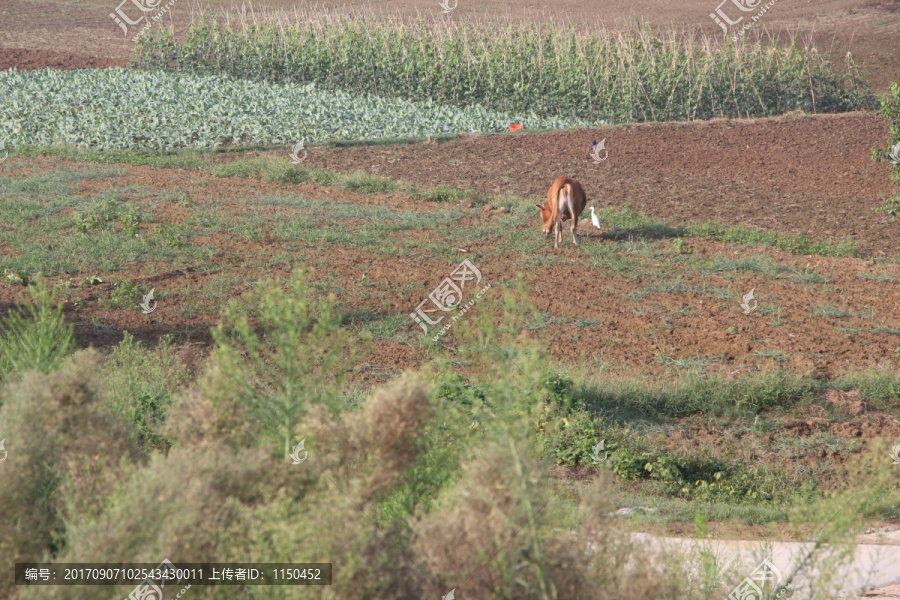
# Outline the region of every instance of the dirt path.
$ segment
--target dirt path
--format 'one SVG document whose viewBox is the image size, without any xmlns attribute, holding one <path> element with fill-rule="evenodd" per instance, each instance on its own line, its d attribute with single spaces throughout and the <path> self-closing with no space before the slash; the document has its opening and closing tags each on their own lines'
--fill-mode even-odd
<svg viewBox="0 0 900 600">
<path fill-rule="evenodd" d="M 777 571 L 767 571 L 774 580 L 785 584 L 788 576 L 805 554 L 811 550 L 813 544 L 775 541 L 768 542 L 721 540 L 705 540 L 701 545 L 697 541 L 667 537 L 663 538 L 642 534 L 634 534 L 634 540 L 647 544 L 651 552 L 658 552 L 664 549 L 685 551 L 699 564 L 698 554 L 702 548 L 712 553 L 723 570 L 732 570 L 741 576 L 750 578 L 764 558 L 768 558 Z M 857 544 L 850 561 L 828 569 L 833 581 L 839 584 L 840 597 L 891 598 L 900 590 L 900 536 L 900 532 L 895 532 L 888 544 Z M 802 592 L 809 589 L 810 579 L 815 580 L 822 576 L 822 572 L 814 571 L 807 577 L 795 577 L 791 587 Z M 738 586 L 742 579 L 733 582 Z"/>
</svg>

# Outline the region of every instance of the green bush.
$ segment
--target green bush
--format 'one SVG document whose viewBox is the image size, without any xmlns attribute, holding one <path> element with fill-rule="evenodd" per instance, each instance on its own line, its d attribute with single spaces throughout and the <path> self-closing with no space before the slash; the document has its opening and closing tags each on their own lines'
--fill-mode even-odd
<svg viewBox="0 0 900 600">
<path fill-rule="evenodd" d="M 73 325 L 66 325 L 62 310 L 62 304 L 57 302 L 57 290 L 50 290 L 45 279 L 39 277 L 28 289 L 34 303 L 10 311 L 0 323 L 0 379 L 6 379 L 12 374 L 34 369 L 47 373 L 59 368 L 64 358 L 75 348 Z"/>
<path fill-rule="evenodd" d="M 469 410 L 479 408 L 485 406 L 487 397 L 485 389 L 478 385 L 473 385 L 464 377 L 451 371 L 441 373 L 436 382 L 437 386 L 436 397 L 442 401 L 457 403 Z"/>
<path fill-rule="evenodd" d="M 351 354 L 346 332 L 340 328 L 341 318 L 334 308 L 333 300 L 314 302 L 309 293 L 301 271 L 297 270 L 292 275 L 286 292 L 275 280 L 266 279 L 247 296 L 245 304 L 235 300 L 230 301 L 223 312 L 223 322 L 212 331 L 216 345 L 210 358 L 217 377 L 210 380 L 207 392 L 219 398 L 237 397 L 268 433 L 280 442 L 287 457 L 295 443 L 296 425 L 309 408 L 316 403 L 325 403 L 333 406 L 348 368 L 345 364 Z"/>
<path fill-rule="evenodd" d="M 409 529 L 408 520 L 417 513 L 427 512 L 440 491 L 455 481 L 468 440 L 477 440 L 484 430 L 482 424 L 489 410 L 486 400 L 486 390 L 449 370 L 438 372 L 432 382 L 434 415 L 423 427 L 421 438 L 422 450 L 411 469 L 408 482 L 393 491 L 380 506 L 379 519 L 387 526 L 399 526 L 405 530 Z"/>
<path fill-rule="evenodd" d="M 275 160 L 265 157 L 238 159 L 225 164 L 215 169 L 214 172 L 217 176 L 224 177 L 258 178 L 277 183 L 301 183 L 309 179 L 309 172 L 285 160 Z"/>
<path fill-rule="evenodd" d="M 361 193 L 391 193 L 396 191 L 396 184 L 389 179 L 380 176 L 363 173 L 355 173 L 342 177 L 341 186 L 349 190 Z"/>
<path fill-rule="evenodd" d="M 881 109 L 880 114 L 888 124 L 890 132 L 887 151 L 877 149 L 873 150 L 873 159 L 879 161 L 886 161 L 891 163 L 891 176 L 897 187 L 893 194 L 884 198 L 884 206 L 876 208 L 876 212 L 884 212 L 895 218 L 900 211 L 900 84 L 893 82 L 890 94 L 881 99 Z"/>
<path fill-rule="evenodd" d="M 174 248 L 178 248 L 184 246 L 184 240 L 187 228 L 183 223 L 176 225 L 165 223 L 153 229 L 152 242 L 160 246 Z"/>
<path fill-rule="evenodd" d="M 380 176 L 359 172 L 345 175 L 335 173 L 322 169 L 306 169 L 279 159 L 268 157 L 257 157 L 259 158 L 238 159 L 216 168 L 214 172 L 217 176 L 226 177 L 258 178 L 277 183 L 299 183 L 311 181 L 319 185 L 337 186 L 361 193 L 390 193 L 396 191 L 398 185 L 391 180 Z"/>
<path fill-rule="evenodd" d="M 547 437 L 548 441 L 552 440 L 553 446 L 553 454 L 556 464 L 572 466 L 592 464 L 593 449 L 603 438 L 604 442 L 604 451 L 613 450 L 618 446 L 615 442 L 606 442 L 601 424 L 596 416 L 583 409 L 578 409 L 571 412 L 561 419 L 561 425 L 555 436 Z"/>
<path fill-rule="evenodd" d="M 704 501 L 727 501 L 733 503 L 752 503 L 779 500 L 784 500 L 797 491 L 788 489 L 781 474 L 773 470 L 765 471 L 755 468 L 748 468 L 738 463 L 724 463 L 704 455 L 676 456 L 661 448 L 629 445 L 623 445 L 609 454 L 608 463 L 614 473 L 626 480 L 648 479 L 660 482 L 665 493 Z"/>
<path fill-rule="evenodd" d="M 168 409 L 173 402 L 174 394 L 188 384 L 189 374 L 185 366 L 179 359 L 169 337 L 163 337 L 154 351 L 143 348 L 126 330 L 123 340 L 113 351 L 104 363 L 102 371 L 104 384 L 103 397 L 112 410 L 126 419 L 131 425 L 137 439 L 143 447 L 167 451 L 173 442 L 161 432 Z"/>
<path fill-rule="evenodd" d="M 137 308 L 142 300 L 143 296 L 142 290 L 136 283 L 125 280 L 116 280 L 112 285 L 109 298 L 102 301 L 103 307 L 113 309 L 120 309 Z"/>
<path fill-rule="evenodd" d="M 573 380 L 551 371 L 547 371 L 544 375 L 541 381 L 541 386 L 548 392 L 549 400 L 565 406 L 571 399 L 573 391 Z"/>
<path fill-rule="evenodd" d="M 896 418 L 900 418 L 900 373 L 888 368 L 847 374 L 837 383 L 836 388 L 842 390 L 857 390 L 862 398 L 873 408 L 890 414 Z"/>
</svg>

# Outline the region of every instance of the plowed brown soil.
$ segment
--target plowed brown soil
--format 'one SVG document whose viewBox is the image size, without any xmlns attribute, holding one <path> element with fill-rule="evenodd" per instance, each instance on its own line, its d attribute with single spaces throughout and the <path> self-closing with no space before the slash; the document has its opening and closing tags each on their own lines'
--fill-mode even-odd
<svg viewBox="0 0 900 600">
<path fill-rule="evenodd" d="M 310 151 L 309 165 L 341 171 L 360 169 L 420 183 L 423 187 L 442 184 L 489 194 L 508 193 L 543 201 L 548 185 L 561 173 L 581 180 L 595 209 L 628 203 L 641 212 L 674 225 L 690 221 L 715 221 L 753 226 L 791 234 L 801 233 L 817 241 L 847 238 L 858 243 L 865 253 L 876 256 L 894 255 L 900 248 L 900 228 L 885 215 L 872 212 L 892 188 L 888 166 L 871 160 L 872 148 L 886 148 L 889 132 L 886 123 L 875 114 L 806 116 L 753 120 L 722 120 L 702 123 L 638 125 L 591 130 L 570 130 L 529 135 L 521 133 L 497 136 L 476 136 L 445 144 L 422 144 L 389 148 L 375 147 L 345 148 Z M 605 138 L 610 157 L 598 166 L 589 156 L 592 141 Z"/>
<path fill-rule="evenodd" d="M 525 255 L 509 246 L 504 229 L 531 232 L 539 240 L 537 209 L 515 203 L 507 216 L 467 207 L 457 226 L 462 230 L 501 225 L 493 234 L 448 247 L 455 232 L 409 231 L 385 240 L 377 252 L 337 243 L 324 250 L 278 239 L 271 231 L 283 215 L 265 224 L 257 242 L 227 231 L 190 239 L 190 244 L 215 248 L 215 257 L 204 265 L 144 265 L 101 275 L 105 284 L 77 289 L 67 305 L 82 344 L 114 344 L 125 329 L 150 342 L 163 333 L 178 333 L 182 338 L 209 341 L 206 329 L 217 321 L 220 306 L 211 302 L 187 318 L 182 310 L 222 269 L 246 283 L 229 290 L 228 297 L 239 295 L 257 276 L 286 276 L 293 265 L 310 265 L 318 283 L 339 282 L 339 303 L 348 314 L 400 318 L 398 333 L 376 343 L 366 377 L 398 372 L 425 360 L 421 330 L 408 316 L 456 263 L 469 257 L 492 285 L 522 279 L 533 303 L 551 324 L 536 328 L 548 332 L 553 359 L 659 374 L 697 366 L 732 375 L 781 368 L 827 378 L 895 364 L 900 340 L 900 267 L 858 259 L 792 255 L 761 247 L 743 248 L 703 239 L 688 239 L 693 251 L 687 258 L 672 252 L 670 239 L 649 240 L 649 249 L 636 246 L 621 235 L 593 230 L 587 221 L 582 222 L 582 250 L 575 249 L 567 237 L 557 252 L 548 241 L 536 255 Z M 867 153 L 885 133 L 879 121 L 868 114 L 832 117 L 766 120 L 758 122 L 613 128 L 603 131 L 498 136 L 415 146 L 310 150 L 307 166 L 347 171 L 364 168 L 422 184 L 443 183 L 482 190 L 490 198 L 503 191 L 539 197 L 553 177 L 561 171 L 581 177 L 598 208 L 630 202 L 649 216 L 677 224 L 684 219 L 714 219 L 789 232 L 800 231 L 825 240 L 834 233 L 848 234 L 877 255 L 896 251 L 897 225 L 872 212 L 879 191 L 888 191 L 887 173 Z M 292 185 L 219 177 L 198 171 L 158 169 L 122 165 L 124 175 L 86 180 L 78 193 L 87 198 L 107 188 L 133 186 L 225 201 L 236 213 L 247 200 L 269 194 L 301 195 L 318 201 L 382 206 L 395 211 L 448 211 L 448 204 L 413 200 L 405 194 L 360 194 L 308 184 Z M 169 294 L 156 312 L 145 316 L 135 308 L 112 310 L 100 306 L 117 278 Z M 607 136 L 611 159 L 597 166 L 585 156 L 585 141 L 595 134 Z M 180 223 L 196 211 L 166 200 L 154 213 L 160 223 Z M 27 162 L 31 175 L 67 162 L 12 157 L 4 167 L 23 174 L 15 165 Z M 820 174 L 808 163 L 826 139 L 836 141 L 842 153 L 821 155 L 825 168 Z M 761 309 L 747 316 L 738 306 L 740 297 L 753 287 Z M 757 261 L 766 271 L 704 265 L 741 259 Z M 335 225 L 351 234 L 366 228 L 366 220 L 349 218 Z M 586 249 L 597 244 L 613 248 L 613 258 L 600 258 Z M 1 287 L 0 300 L 6 307 L 15 300 L 15 288 Z M 434 251 L 442 246 L 458 257 L 454 263 Z M 264 271 L 246 265 L 250 258 L 270 266 Z M 670 159 L 655 162 L 644 147 Z M 155 226 L 142 223 L 142 233 L 151 235 Z M 400 257 L 392 248 L 409 243 Z"/>
<path fill-rule="evenodd" d="M 55 69 L 75 69 L 123 67 L 127 64 L 127 60 L 99 56 L 91 56 L 62 51 L 21 48 L 0 48 L 0 70 L 14 68 L 21 70 L 50 68 Z"/>
</svg>

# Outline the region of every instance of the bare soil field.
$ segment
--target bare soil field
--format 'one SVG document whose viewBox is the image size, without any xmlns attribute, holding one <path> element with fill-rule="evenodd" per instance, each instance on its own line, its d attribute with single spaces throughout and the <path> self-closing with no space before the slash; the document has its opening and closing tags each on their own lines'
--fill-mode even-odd
<svg viewBox="0 0 900 600">
<path fill-rule="evenodd" d="M 887 165 L 872 162 L 871 153 L 889 134 L 886 124 L 875 115 L 862 113 L 737 121 L 729 120 L 685 124 L 641 125 L 592 130 L 572 130 L 531 135 L 478 136 L 448 144 L 327 149 L 312 153 L 309 165 L 340 171 L 361 169 L 398 179 L 426 181 L 430 185 L 444 185 L 491 194 L 509 193 L 539 200 L 551 181 L 564 172 L 584 183 L 590 202 L 598 208 L 631 203 L 636 210 L 675 225 L 688 221 L 712 220 L 753 226 L 791 234 L 801 233 L 819 241 L 845 237 L 858 243 L 866 255 L 891 257 L 900 247 L 900 232 L 888 217 L 872 212 L 891 188 Z M 591 142 L 605 138 L 610 157 L 598 166 L 590 159 Z"/>
<path fill-rule="evenodd" d="M 779 367 L 829 378 L 896 362 L 900 321 L 895 309 L 900 297 L 900 266 L 877 263 L 864 257 L 893 257 L 900 246 L 900 234 L 890 218 L 872 211 L 891 184 L 883 165 L 873 162 L 868 154 L 887 134 L 881 121 L 869 114 L 733 122 L 641 126 L 582 131 L 471 137 L 446 143 L 311 149 L 305 166 L 340 172 L 365 171 L 427 187 L 442 185 L 481 192 L 493 206 L 418 201 L 405 194 L 362 194 L 309 184 L 277 184 L 190 171 L 122 165 L 115 176 L 85 178 L 73 192 L 87 202 L 105 192 L 137 186 L 143 191 L 124 195 L 152 213 L 140 232 L 150 237 L 158 224 L 187 225 L 202 211 L 226 210 L 235 220 L 228 232 L 200 233 L 186 240 L 216 256 L 210 260 L 157 271 L 147 264 L 97 273 L 108 283 L 83 289 L 72 298 L 83 344 L 107 345 L 125 329 L 152 338 L 166 332 L 201 331 L 216 321 L 214 306 L 187 320 L 177 308 L 224 271 L 242 280 L 253 279 L 246 262 L 308 262 L 325 281 L 338 281 L 344 307 L 402 321 L 397 330 L 415 338 L 420 329 L 408 316 L 431 283 L 439 281 L 453 257 L 472 259 L 490 281 L 520 278 L 526 282 L 533 302 L 559 329 L 550 350 L 556 360 L 599 361 L 662 373 L 672 368 L 672 361 L 700 358 L 725 371 Z M 599 211 L 629 204 L 639 213 L 673 227 L 706 220 L 790 234 L 802 233 L 814 242 L 850 238 L 860 248 L 861 258 L 793 255 L 775 249 L 690 238 L 691 255 L 672 252 L 672 236 L 654 231 L 591 229 L 588 211 L 581 222 L 582 248 L 575 249 L 568 238 L 559 253 L 540 235 L 538 209 L 509 199 L 509 195 L 540 202 L 548 183 L 564 172 L 584 182 L 590 203 Z M 322 223 L 346 236 L 326 254 L 279 238 L 275 215 L 300 220 L 305 210 L 286 212 L 276 204 L 247 210 L 271 194 L 325 203 L 379 207 L 388 223 L 392 214 L 449 214 L 458 220 L 451 231 L 401 230 L 367 246 L 353 242 L 369 228 L 366 218 Z M 160 311 L 146 317 L 134 309 L 108 310 L 95 305 L 116 278 L 172 292 Z M 393 373 L 415 365 L 425 353 L 387 338 L 370 361 L 380 370 Z M 35 180 L 53 171 L 85 168 L 68 160 L 12 158 L 0 167 L 4 173 Z M 587 155 L 591 138 L 606 137 L 611 158 L 596 166 Z M 762 309 L 750 315 L 741 314 L 739 298 L 754 287 Z M 520 246 L 522 237 L 543 246 L 532 256 Z M 257 228 L 251 239 L 238 233 L 244 220 Z M 14 287 L 0 290 L 0 302 L 13 302 Z M 179 193 L 195 200 L 191 209 L 175 203 Z M 267 268 L 265 274 L 288 273 L 288 263 Z M 260 155 L 288 161 L 283 151 Z M 111 330 L 87 326 L 101 318 Z"/>
</svg>

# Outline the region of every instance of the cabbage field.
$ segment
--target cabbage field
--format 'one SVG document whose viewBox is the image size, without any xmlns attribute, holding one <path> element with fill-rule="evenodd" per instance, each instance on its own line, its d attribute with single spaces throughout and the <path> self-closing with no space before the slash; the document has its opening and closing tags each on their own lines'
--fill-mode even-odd
<svg viewBox="0 0 900 600">
<path fill-rule="evenodd" d="M 583 124 L 579 121 L 537 117 L 533 114 L 512 115 L 475 106 L 460 108 L 437 104 L 430 101 L 419 102 L 320 90 L 313 84 L 277 84 L 218 76 L 207 76 L 115 68 L 102 70 L 0 70 L 0 137 L 10 150 L 21 144 L 72 145 L 97 149 L 213 148 L 224 144 L 277 144 L 304 140 L 314 143 L 343 140 L 378 139 L 445 134 L 505 131 L 513 121 L 532 129 L 551 129 Z"/>
</svg>

